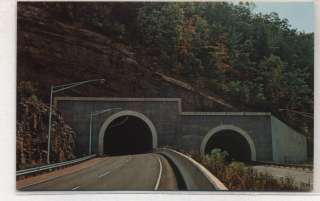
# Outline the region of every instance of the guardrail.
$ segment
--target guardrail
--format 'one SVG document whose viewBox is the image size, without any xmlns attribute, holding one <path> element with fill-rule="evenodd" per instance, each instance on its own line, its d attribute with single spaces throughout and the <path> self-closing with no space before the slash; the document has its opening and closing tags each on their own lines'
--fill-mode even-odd
<svg viewBox="0 0 320 201">
<path fill-rule="evenodd" d="M 165 148 L 156 149 L 158 153 L 163 155 L 173 162 L 180 173 L 183 179 L 186 186 L 187 190 L 214 190 L 228 190 L 222 182 L 209 172 L 206 168 L 196 161 L 190 157 L 183 154 L 172 149 Z"/>
<path fill-rule="evenodd" d="M 22 176 L 34 173 L 39 173 L 39 172 L 48 170 L 61 167 L 78 163 L 95 157 L 97 155 L 95 154 L 87 156 L 80 158 L 78 158 L 73 160 L 57 163 L 46 165 L 41 166 L 37 167 L 20 170 L 16 171 L 16 176 Z"/>
</svg>

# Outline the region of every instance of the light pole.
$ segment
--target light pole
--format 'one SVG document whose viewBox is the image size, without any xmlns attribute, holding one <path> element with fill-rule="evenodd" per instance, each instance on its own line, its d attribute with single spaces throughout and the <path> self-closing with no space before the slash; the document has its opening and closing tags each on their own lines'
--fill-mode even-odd
<svg viewBox="0 0 320 201">
<path fill-rule="evenodd" d="M 313 114 L 299 111 L 287 109 L 279 109 L 279 111 L 288 111 L 293 113 L 298 114 L 305 117 L 313 119 Z"/>
<path fill-rule="evenodd" d="M 101 110 L 93 112 L 90 113 L 90 120 L 89 135 L 89 155 L 91 155 L 92 151 L 91 145 L 92 143 L 92 124 L 93 116 L 96 116 L 104 113 L 109 112 L 116 109 L 123 109 L 121 108 L 107 108 L 109 109 Z"/>
<path fill-rule="evenodd" d="M 52 110 L 52 104 L 53 94 L 67 89 L 75 87 L 81 85 L 93 82 L 99 82 L 104 83 L 105 79 L 92 79 L 94 80 L 89 80 L 78 82 L 61 85 L 55 85 L 57 86 L 52 85 L 51 87 L 50 96 L 50 102 L 49 115 L 49 119 L 48 136 L 47 153 L 47 163 L 50 164 L 50 155 L 51 137 L 51 128 Z"/>
</svg>

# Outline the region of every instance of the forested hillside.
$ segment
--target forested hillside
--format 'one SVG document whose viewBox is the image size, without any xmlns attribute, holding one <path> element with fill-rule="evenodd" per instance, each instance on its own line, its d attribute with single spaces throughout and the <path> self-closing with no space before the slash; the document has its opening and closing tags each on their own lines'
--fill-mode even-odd
<svg viewBox="0 0 320 201">
<path fill-rule="evenodd" d="M 143 44 L 150 54 L 154 53 L 161 68 L 195 85 L 199 85 L 215 93 L 223 94 L 235 102 L 240 102 L 260 110 L 270 111 L 274 113 L 301 125 L 301 116 L 283 113 L 279 113 L 279 109 L 284 108 L 313 114 L 313 34 L 306 34 L 290 28 L 287 20 L 279 18 L 275 12 L 268 15 L 253 14 L 251 9 L 255 5 L 249 4 L 234 5 L 226 3 L 184 3 L 168 4 L 160 3 L 141 7 L 137 16 L 137 25 L 142 37 L 139 43 Z"/>
<path fill-rule="evenodd" d="M 312 143 L 313 135 L 313 106 L 313 33 L 303 33 L 291 28 L 286 19 L 280 19 L 276 12 L 265 15 L 253 13 L 254 4 L 250 3 L 231 4 L 214 2 L 200 3 L 183 2 L 177 3 L 156 2 L 152 3 L 63 3 L 53 2 L 49 3 L 18 3 L 18 81 L 30 81 L 39 87 L 38 98 L 48 102 L 49 85 L 100 77 L 106 78 L 108 84 L 104 86 L 86 87 L 87 90 L 72 90 L 73 94 L 87 96 L 177 97 L 182 96 L 190 107 L 202 110 L 261 111 L 271 112 L 276 116 L 307 135 Z M 171 89 L 166 79 L 159 73 L 192 87 L 194 91 L 199 91 L 202 96 L 214 98 L 214 104 L 205 103 L 207 99 L 203 100 L 198 98 L 191 99 L 184 93 Z M 220 103 L 224 103 L 221 107 L 216 107 Z M 93 48 L 95 53 L 90 52 Z"/>
</svg>

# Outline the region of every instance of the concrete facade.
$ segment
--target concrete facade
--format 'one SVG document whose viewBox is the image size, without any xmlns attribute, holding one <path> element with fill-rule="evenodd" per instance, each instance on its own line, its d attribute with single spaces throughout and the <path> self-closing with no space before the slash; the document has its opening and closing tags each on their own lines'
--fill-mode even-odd
<svg viewBox="0 0 320 201">
<path fill-rule="evenodd" d="M 307 144 L 306 137 L 300 134 L 285 124 L 275 117 L 271 115 L 272 140 L 273 138 L 273 160 L 277 162 L 292 162 L 294 163 L 303 161 L 307 158 L 307 154 L 306 150 Z"/>
<path fill-rule="evenodd" d="M 147 124 L 152 134 L 153 148 L 167 146 L 174 147 L 191 151 L 199 151 L 203 154 L 207 141 L 218 132 L 225 130 L 232 130 L 243 136 L 247 141 L 250 147 L 251 153 L 251 160 L 264 161 L 287 162 L 304 162 L 307 158 L 306 138 L 289 127 L 285 124 L 274 117 L 270 113 L 246 112 L 183 112 L 181 108 L 181 99 L 175 98 L 106 98 L 84 97 L 55 97 L 55 105 L 66 121 L 77 133 L 77 155 L 87 155 L 89 148 L 89 132 L 90 112 L 107 109 L 108 108 L 120 107 L 122 110 L 116 110 L 96 116 L 93 120 L 92 151 L 99 154 L 103 154 L 103 140 L 104 134 L 110 123 L 118 117 L 127 115 L 139 118 Z"/>
</svg>

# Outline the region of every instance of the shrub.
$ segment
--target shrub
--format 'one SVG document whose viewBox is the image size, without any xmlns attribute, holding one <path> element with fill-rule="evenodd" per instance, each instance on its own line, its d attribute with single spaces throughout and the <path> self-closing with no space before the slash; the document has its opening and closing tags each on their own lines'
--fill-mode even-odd
<svg viewBox="0 0 320 201">
<path fill-rule="evenodd" d="M 30 81 L 19 81 L 17 85 L 17 91 L 18 97 L 30 97 L 37 93 L 38 92 L 36 84 Z"/>
<path fill-rule="evenodd" d="M 33 94 L 32 96 L 31 94 L 31 99 L 36 102 L 39 101 L 38 97 L 37 96 Z"/>
<path fill-rule="evenodd" d="M 212 171 L 217 172 L 222 171 L 224 167 L 226 162 L 226 158 L 227 158 L 229 154 L 225 151 L 223 151 L 220 149 L 214 149 L 209 153 L 211 154 L 206 155 L 204 159 L 201 160 L 206 164 L 206 165 L 212 169 Z"/>
<path fill-rule="evenodd" d="M 233 161 L 230 163 L 225 159 L 228 157 L 228 153 L 219 149 L 214 149 L 207 155 L 203 157 L 198 153 L 188 153 L 188 155 L 195 159 L 203 165 L 214 175 L 224 183 L 229 190 L 264 191 L 305 191 L 310 189 L 306 188 L 298 187 L 294 185 L 294 179 L 290 177 L 286 177 L 281 179 L 278 179 L 269 174 L 265 173 L 260 173 L 256 170 L 246 165 L 242 162 L 237 161 Z M 304 185 L 307 186 L 311 185 Z"/>
<path fill-rule="evenodd" d="M 222 151 L 222 150 L 218 148 L 216 149 L 211 150 L 209 157 L 211 159 L 216 162 L 219 162 L 223 163 L 227 160 L 226 159 L 229 155 L 227 151 Z"/>
</svg>

